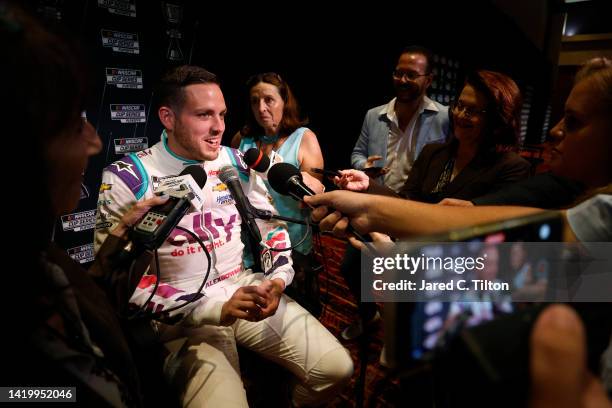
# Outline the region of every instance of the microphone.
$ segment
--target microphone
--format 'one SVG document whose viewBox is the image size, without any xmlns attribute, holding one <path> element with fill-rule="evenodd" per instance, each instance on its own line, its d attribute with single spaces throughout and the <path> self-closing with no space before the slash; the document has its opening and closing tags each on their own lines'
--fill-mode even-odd
<svg viewBox="0 0 612 408">
<path fill-rule="evenodd" d="M 132 240 L 135 246 L 150 250 L 154 250 L 160 247 L 191 206 L 201 210 L 203 199 L 201 188 L 205 185 L 207 177 L 203 168 L 198 165 L 192 165 L 185 168 L 179 176 L 167 178 L 162 181 L 157 191 L 167 193 L 171 197 L 163 204 L 151 208 L 132 230 Z"/>
<path fill-rule="evenodd" d="M 274 190 L 283 195 L 288 195 L 299 201 L 303 201 L 303 197 L 306 195 L 311 196 L 316 194 L 303 182 L 303 178 L 299 170 L 294 166 L 288 163 L 279 163 L 272 166 L 268 172 L 268 181 Z M 367 240 L 349 224 L 346 231 L 350 233 L 366 244 Z"/>
<path fill-rule="evenodd" d="M 242 223 L 246 226 L 251 236 L 256 242 L 258 244 L 262 242 L 261 234 L 253 216 L 250 210 L 252 206 L 244 193 L 239 180 L 237 170 L 231 166 L 225 166 L 220 169 L 218 177 L 228 188 L 233 199 L 234 199 L 236 207 L 242 219 Z"/>
<path fill-rule="evenodd" d="M 270 159 L 257 148 L 250 148 L 244 155 L 244 160 L 248 167 L 260 173 L 262 178 L 270 180 L 266 177 L 270 169 L 280 163 L 271 163 Z M 249 205 L 249 210 L 255 217 L 266 220 L 275 219 L 305 225 L 310 224 L 316 231 L 319 226 L 315 223 L 307 223 L 302 220 L 294 218 L 281 216 L 282 215 L 274 214 L 268 210 L 262 210 Z M 272 158 L 283 159 L 272 150 Z M 302 176 L 298 171 L 298 177 Z M 303 186 L 310 191 L 307 186 Z M 295 168 L 290 165 L 287 166 Z M 276 187 L 274 190 L 277 191 Z"/>
<path fill-rule="evenodd" d="M 245 163 L 249 168 L 258 172 L 263 179 L 266 180 L 270 169 L 274 164 L 282 162 L 283 160 L 281 156 L 273 150 L 271 152 L 269 157 L 260 150 L 254 147 L 246 151 L 243 158 Z"/>
<path fill-rule="evenodd" d="M 268 181 L 274 190 L 283 195 L 288 195 L 299 201 L 303 201 L 303 197 L 306 195 L 311 196 L 315 194 L 303 181 L 303 178 L 299 170 L 294 166 L 288 163 L 277 163 L 272 166 L 268 172 Z"/>
</svg>

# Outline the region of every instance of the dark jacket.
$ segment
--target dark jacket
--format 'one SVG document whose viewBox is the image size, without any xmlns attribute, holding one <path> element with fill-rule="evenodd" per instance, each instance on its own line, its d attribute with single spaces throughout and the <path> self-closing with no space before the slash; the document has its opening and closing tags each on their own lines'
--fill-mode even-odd
<svg viewBox="0 0 612 408">
<path fill-rule="evenodd" d="M 47 353 L 42 352 L 37 346 L 46 339 L 33 334 L 48 326 L 47 321 L 57 315 L 63 326 L 77 327 L 79 320 L 84 325 L 92 341 L 104 354 L 98 358 L 99 367 L 107 369 L 117 377 L 126 398 L 123 402 L 129 406 L 148 406 L 160 401 L 166 406 L 176 406 L 176 397 L 165 383 L 162 371 L 165 354 L 163 349 L 147 320 L 128 320 L 121 317 L 125 312 L 123 305 L 140 277 L 137 273 L 133 273 L 131 284 L 127 282 L 128 265 L 118 265 L 115 256 L 128 242 L 110 235 L 100 250 L 88 273 L 82 266 L 69 257 L 65 251 L 54 244 L 48 246 L 41 260 L 62 270 L 77 304 L 78 315 L 65 312 L 60 301 L 54 301 L 56 295 L 61 293 L 53 286 L 48 284 L 43 264 L 32 259 L 25 260 L 23 269 L 14 271 L 8 283 L 12 290 L 5 300 L 12 309 L 5 322 L 10 329 L 3 343 L 5 354 L 11 356 L 3 369 L 0 378 L 3 384 L 25 386 L 67 386 L 76 387 L 76 397 L 79 405 L 95 407 L 108 406 L 108 402 L 62 364 Z M 87 354 L 86 342 L 66 335 L 64 343 L 66 349 Z M 62 338 L 65 334 L 59 331 L 55 338 Z"/>
<path fill-rule="evenodd" d="M 470 200 L 499 190 L 528 177 L 530 169 L 530 164 L 514 152 L 492 152 L 477 155 L 446 187 L 443 191 L 433 193 L 433 192 L 446 164 L 453 154 L 456 147 L 456 142 L 451 141 L 443 144 L 430 144 L 424 147 L 414 164 L 406 183 L 398 193 L 402 197 L 423 202 L 436 203 L 447 197 L 466 200 Z M 380 194 L 384 192 L 373 186 L 367 191 Z"/>
<path fill-rule="evenodd" d="M 521 182 L 515 183 L 503 189 L 477 198 L 471 201 L 476 205 L 514 205 L 534 207 L 547 209 L 560 208 L 565 208 L 573 204 L 580 195 L 584 193 L 585 189 L 582 184 L 551 173 L 542 173 Z"/>
</svg>

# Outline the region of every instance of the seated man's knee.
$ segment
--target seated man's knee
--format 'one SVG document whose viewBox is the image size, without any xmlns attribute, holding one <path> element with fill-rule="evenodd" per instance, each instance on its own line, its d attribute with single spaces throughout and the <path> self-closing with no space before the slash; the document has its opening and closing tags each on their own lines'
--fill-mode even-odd
<svg viewBox="0 0 612 408">
<path fill-rule="evenodd" d="M 334 388 L 343 386 L 349 381 L 354 372 L 353 362 L 348 352 L 342 346 L 327 353 L 313 369 L 317 373 L 311 372 L 312 375 L 320 378 L 324 384 L 316 384 L 322 387 L 320 388 L 334 387 Z"/>
<path fill-rule="evenodd" d="M 300 407 L 313 407 L 324 406 L 336 397 L 340 391 L 349 381 L 353 373 L 353 363 L 348 353 L 342 346 L 326 353 L 309 372 L 306 383 L 300 384 L 294 388 L 292 400 L 294 405 Z"/>
</svg>

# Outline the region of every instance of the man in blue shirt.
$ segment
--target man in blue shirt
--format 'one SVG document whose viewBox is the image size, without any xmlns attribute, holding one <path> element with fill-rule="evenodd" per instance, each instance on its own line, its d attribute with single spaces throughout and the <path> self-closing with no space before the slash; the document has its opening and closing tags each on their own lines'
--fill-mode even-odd
<svg viewBox="0 0 612 408">
<path fill-rule="evenodd" d="M 431 51 L 419 46 L 411 46 L 404 49 L 400 55 L 392 76 L 396 97 L 386 104 L 370 109 L 366 114 L 359 138 L 352 152 L 351 163 L 354 168 L 361 169 L 372 167 L 376 164 L 385 168 L 384 184 L 396 191 L 404 185 L 413 163 L 424 146 L 430 143 L 441 143 L 446 141 L 449 131 L 448 108 L 428 98 L 425 94 L 433 79 Z"/>
<path fill-rule="evenodd" d="M 402 51 L 392 75 L 396 97 L 386 104 L 372 108 L 366 114 L 360 134 L 351 156 L 351 163 L 354 168 L 361 170 L 377 166 L 383 167 L 380 175 L 370 174 L 396 192 L 404 186 L 414 162 L 424 146 L 431 143 L 441 143 L 446 141 L 449 131 L 449 123 L 448 108 L 428 98 L 426 92 L 433 80 L 432 67 L 432 53 L 422 46 L 409 46 Z M 351 340 L 362 334 L 364 324 L 372 323 L 380 320 L 375 303 L 362 303 L 357 299 L 358 308 L 361 319 L 344 330 L 341 335 L 345 340 Z M 360 285 L 359 270 L 359 253 L 349 245 L 341 267 L 341 271 L 353 293 L 358 298 Z"/>
</svg>

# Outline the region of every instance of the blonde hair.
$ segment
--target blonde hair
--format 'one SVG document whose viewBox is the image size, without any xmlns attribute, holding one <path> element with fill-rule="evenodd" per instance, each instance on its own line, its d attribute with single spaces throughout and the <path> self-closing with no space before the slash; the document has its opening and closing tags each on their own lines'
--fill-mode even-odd
<svg viewBox="0 0 612 408">
<path fill-rule="evenodd" d="M 607 119 L 612 130 L 612 60 L 605 57 L 595 57 L 585 62 L 576 74 L 574 82 L 574 86 L 580 82 L 587 80 L 594 91 L 601 96 L 601 104 L 602 113 Z M 576 205 L 598 194 L 612 194 L 612 183 L 605 186 L 589 189 L 579 196 L 573 204 Z"/>
<path fill-rule="evenodd" d="M 589 80 L 590 84 L 597 93 L 599 93 L 602 99 L 602 105 L 603 113 L 612 116 L 612 60 L 605 57 L 597 57 L 589 60 L 581 66 L 580 70 L 576 73 L 574 85 L 585 80 Z M 612 122 L 612 117 L 609 118 Z"/>
</svg>

